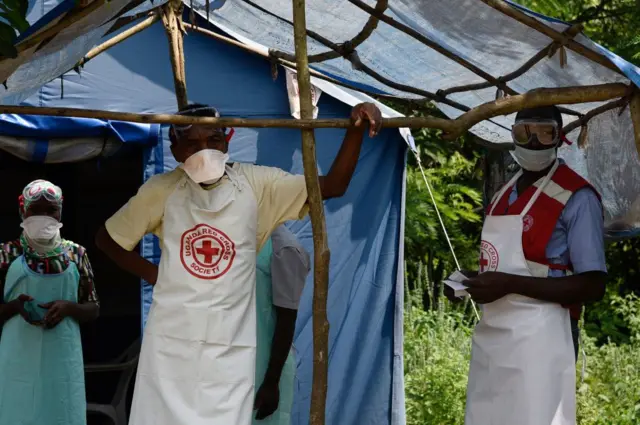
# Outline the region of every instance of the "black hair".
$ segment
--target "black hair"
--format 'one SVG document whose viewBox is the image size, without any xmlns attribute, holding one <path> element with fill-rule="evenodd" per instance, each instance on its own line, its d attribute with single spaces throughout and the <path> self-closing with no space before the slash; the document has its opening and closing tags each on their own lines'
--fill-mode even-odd
<svg viewBox="0 0 640 425">
<path fill-rule="evenodd" d="M 544 106 L 535 108 L 525 109 L 518 112 L 515 119 L 516 121 L 524 119 L 551 119 L 557 122 L 559 129 L 562 129 L 563 123 L 562 115 L 559 109 L 555 106 Z"/>
<path fill-rule="evenodd" d="M 199 117 L 211 117 L 216 118 L 221 117 L 217 109 L 211 106 L 203 104 L 194 103 L 182 108 L 178 111 L 178 115 L 190 116 Z"/>
<path fill-rule="evenodd" d="M 214 107 L 204 104 L 194 103 L 180 109 L 177 113 L 177 115 L 196 117 L 206 117 L 219 118 L 220 114 L 218 110 Z M 226 133 L 226 128 L 221 128 L 223 134 Z"/>
</svg>

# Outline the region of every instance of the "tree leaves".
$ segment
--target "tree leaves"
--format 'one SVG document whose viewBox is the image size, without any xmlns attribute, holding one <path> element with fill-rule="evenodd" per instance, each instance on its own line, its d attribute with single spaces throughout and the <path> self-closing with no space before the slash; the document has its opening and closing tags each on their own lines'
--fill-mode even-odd
<svg viewBox="0 0 640 425">
<path fill-rule="evenodd" d="M 17 55 L 15 44 L 17 33 L 21 33 L 30 27 L 26 19 L 26 15 L 28 10 L 28 0 L 3 0 L 0 4 L 0 56 L 4 57 L 15 58 Z"/>
<path fill-rule="evenodd" d="M 635 64 L 640 66 L 640 43 L 635 42 L 634 39 L 640 31 L 640 0 L 517 0 L 517 2 L 537 12 L 572 23 L 584 23 L 584 32 L 592 39 L 610 50 Z"/>
</svg>

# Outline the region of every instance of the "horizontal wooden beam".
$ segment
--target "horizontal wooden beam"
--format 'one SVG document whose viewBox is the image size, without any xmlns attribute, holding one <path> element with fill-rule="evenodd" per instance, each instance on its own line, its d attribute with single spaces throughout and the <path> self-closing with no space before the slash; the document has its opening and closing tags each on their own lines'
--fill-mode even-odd
<svg viewBox="0 0 640 425">
<path fill-rule="evenodd" d="M 233 127 L 240 128 L 285 128 L 302 129 L 325 128 L 348 128 L 352 126 L 350 119 L 262 119 L 195 117 L 167 114 L 144 114 L 98 110 L 91 110 L 72 108 L 57 108 L 22 106 L 10 106 L 0 105 L 0 113 L 68 117 L 89 118 L 140 123 L 151 123 L 184 125 L 193 124 L 208 125 L 223 128 Z M 443 118 L 427 117 L 411 118 L 410 117 L 383 119 L 384 128 L 398 128 L 402 127 L 419 128 L 429 127 L 436 128 L 450 128 L 451 121 Z"/>
<path fill-rule="evenodd" d="M 497 116 L 510 114 L 524 109 L 543 106 L 601 102 L 629 95 L 629 86 L 619 83 L 601 84 L 603 85 L 537 89 L 524 94 L 504 98 L 483 104 L 465 113 L 453 120 L 428 116 L 424 117 L 407 117 L 383 119 L 382 126 L 386 128 L 431 128 L 443 130 L 445 139 L 451 139 L 460 136 L 480 122 Z M 224 118 L 194 117 L 166 114 L 145 114 L 69 108 L 45 108 L 29 106 L 8 106 L 0 105 L 0 113 L 90 118 L 143 123 L 176 124 L 180 125 L 195 124 L 204 124 L 217 127 L 276 128 L 294 128 L 301 129 L 324 128 L 348 128 L 352 126 L 350 119 L 316 119 L 318 120 Z"/>
</svg>

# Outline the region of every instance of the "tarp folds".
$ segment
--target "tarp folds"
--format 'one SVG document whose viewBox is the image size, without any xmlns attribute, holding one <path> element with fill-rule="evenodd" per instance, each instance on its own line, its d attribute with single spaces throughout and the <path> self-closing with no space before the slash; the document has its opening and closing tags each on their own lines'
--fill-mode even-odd
<svg viewBox="0 0 640 425">
<path fill-rule="evenodd" d="M 133 143 L 151 147 L 157 143 L 159 135 L 160 125 L 156 124 L 145 124 L 85 118 L 38 116 L 29 116 L 13 114 L 0 114 L 0 135 L 19 137 L 43 139 L 92 137 L 113 137 L 123 143 Z"/>
<path fill-rule="evenodd" d="M 109 24 L 132 0 L 110 0 L 83 18 L 78 20 L 61 31 L 45 44 L 27 50 L 16 59 L 0 61 L 0 83 L 6 83 L 6 88 L 0 85 L 0 104 L 18 104 L 37 91 L 41 86 L 71 70 L 90 49 L 100 42 L 105 33 L 111 28 Z M 27 17 L 32 26 L 23 38 L 28 39 L 28 35 L 35 36 L 42 30 L 49 28 L 64 19 L 70 8 L 77 3 L 73 0 L 30 0 L 30 8 Z M 136 8 L 137 12 L 144 12 L 151 3 L 147 2 Z M 155 0 L 153 7 L 163 4 L 167 0 Z"/>
<path fill-rule="evenodd" d="M 10 153 L 26 161 L 46 163 L 54 163 L 73 162 L 85 160 L 100 156 L 109 156 L 117 152 L 123 143 L 136 144 L 143 148 L 151 148 L 158 143 L 160 131 L 160 125 L 154 124 L 143 124 L 115 121 L 106 121 L 97 119 L 39 116 L 26 116 L 10 114 L 0 114 L 0 149 Z"/>
<path fill-rule="evenodd" d="M 501 13 L 479 0 L 438 1 L 434 0 L 390 0 L 385 14 L 412 29 L 496 78 L 513 72 L 554 41 L 549 37 Z M 640 162 L 633 137 L 629 109 L 622 114 L 610 113 L 591 121 L 588 134 L 589 145 L 582 149 L 566 146 L 560 153 L 574 169 L 591 182 L 603 197 L 608 237 L 619 237 L 640 234 L 640 211 L 631 205 L 640 204 Z M 411 87 L 435 93 L 439 90 L 484 82 L 483 78 L 411 37 L 381 21 L 371 36 L 356 49 L 362 62 L 387 79 Z M 521 93 L 541 87 L 564 87 L 619 82 L 640 85 L 640 69 L 598 45 L 583 35 L 578 35 L 575 40 L 588 48 L 605 56 L 619 68 L 620 74 L 566 48 L 567 64 L 562 68 L 557 52 L 553 57 L 546 57 L 519 77 L 508 83 L 511 88 Z M 292 6 L 290 0 L 263 0 L 256 2 L 263 10 L 244 0 L 227 3 L 210 14 L 210 21 L 235 36 L 252 40 L 257 44 L 289 53 L 295 52 L 292 25 Z M 316 0 L 306 4 L 306 27 L 337 44 L 353 38 L 362 29 L 369 17 L 367 13 L 347 1 Z M 313 68 L 358 88 L 409 98 L 422 98 L 420 94 L 399 90 L 353 68 L 347 60 L 339 58 L 324 62 L 311 64 Z M 489 143 L 511 143 L 510 129 L 515 115 L 509 115 L 482 122 L 472 128 L 471 132 Z M 496 100 L 496 86 L 483 89 L 453 94 L 447 97 L 470 108 Z M 510 3 L 558 32 L 566 31 L 570 24 L 538 14 Z M 308 37 L 309 55 L 324 52 L 329 49 L 312 37 Z M 584 114 L 603 103 L 566 105 L 577 113 Z M 438 107 L 452 119 L 464 112 L 439 102 Z M 194 0 L 194 7 L 202 17 L 205 12 L 205 0 Z M 578 130 L 569 135 L 569 139 L 575 141 L 578 135 Z M 565 115 L 565 125 L 577 117 Z M 368 5 L 375 6 L 375 0 L 365 0 Z"/>
<path fill-rule="evenodd" d="M 102 137 L 86 137 L 70 139 L 53 140 L 33 139 L 21 137 L 6 136 L 0 135 L 0 149 L 25 161 L 39 163 L 55 164 L 56 163 L 69 163 L 83 161 L 98 157 L 107 157 L 117 153 L 122 145 L 121 141 L 112 136 Z"/>
</svg>

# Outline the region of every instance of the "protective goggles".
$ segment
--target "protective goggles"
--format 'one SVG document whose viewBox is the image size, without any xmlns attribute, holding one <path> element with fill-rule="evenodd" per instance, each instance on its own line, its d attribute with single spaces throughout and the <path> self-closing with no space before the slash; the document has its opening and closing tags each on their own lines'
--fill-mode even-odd
<svg viewBox="0 0 640 425">
<path fill-rule="evenodd" d="M 541 145 L 548 146 L 556 146 L 561 140 L 560 130 L 558 124 L 555 120 L 519 120 L 512 127 L 512 137 L 515 144 L 523 146 L 531 143 L 536 139 Z"/>
<path fill-rule="evenodd" d="M 23 189 L 22 196 L 25 202 L 30 203 L 39 200 L 43 198 L 50 202 L 57 203 L 61 203 L 63 198 L 61 189 L 50 182 L 43 180 L 36 180 L 28 185 Z"/>
<path fill-rule="evenodd" d="M 178 113 L 178 115 L 199 116 L 193 113 L 200 112 L 207 112 L 211 117 L 216 118 L 220 118 L 220 114 L 215 108 L 209 107 L 202 107 L 189 110 L 182 113 Z M 218 131 L 222 131 L 225 136 L 225 141 L 228 143 L 231 139 L 235 131 L 232 127 L 229 129 L 204 125 L 199 127 L 212 132 Z M 193 124 L 181 125 L 177 125 L 173 124 L 172 127 L 174 131 L 178 136 L 186 132 L 193 127 Z"/>
</svg>

